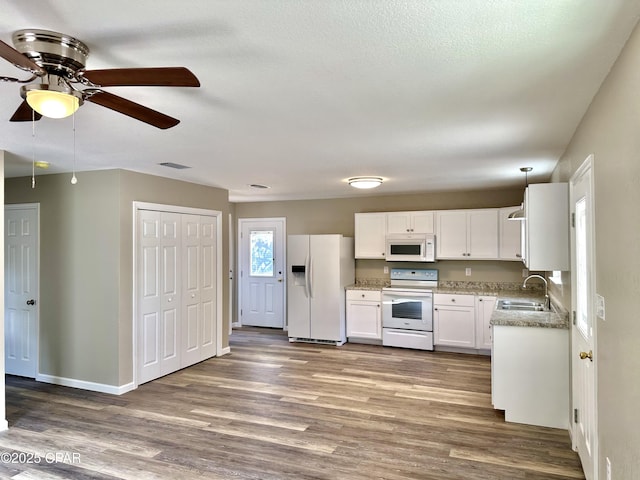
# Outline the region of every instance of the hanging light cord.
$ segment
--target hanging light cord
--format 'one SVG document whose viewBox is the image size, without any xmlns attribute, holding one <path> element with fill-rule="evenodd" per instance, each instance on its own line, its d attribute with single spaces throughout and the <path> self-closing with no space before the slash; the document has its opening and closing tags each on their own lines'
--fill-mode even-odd
<svg viewBox="0 0 640 480">
<path fill-rule="evenodd" d="M 77 179 L 75 171 L 76 171 L 76 139 L 75 118 L 75 113 L 74 111 L 72 115 L 73 129 L 73 173 L 72 178 L 70 183 L 74 185 L 77 184 Z"/>
<path fill-rule="evenodd" d="M 36 184 L 35 175 L 35 112 L 32 108 L 32 180 L 31 185 L 32 183 L 32 189 L 34 189 Z"/>
</svg>

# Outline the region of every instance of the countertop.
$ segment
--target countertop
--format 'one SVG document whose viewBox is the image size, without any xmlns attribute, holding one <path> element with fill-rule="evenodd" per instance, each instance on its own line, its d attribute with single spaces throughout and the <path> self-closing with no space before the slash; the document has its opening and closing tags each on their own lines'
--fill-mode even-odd
<svg viewBox="0 0 640 480">
<path fill-rule="evenodd" d="M 540 302 L 544 301 L 544 293 L 542 288 L 537 288 L 522 290 L 521 284 L 489 282 L 442 282 L 440 286 L 433 289 L 434 293 L 479 295 L 486 296 L 495 296 L 499 300 L 509 299 L 528 300 Z M 494 310 L 490 323 L 495 326 L 532 327 L 569 329 L 569 313 L 563 309 L 552 298 L 553 310 L 546 312 Z M 356 283 L 346 288 L 353 290 L 380 290 L 385 287 L 389 286 L 389 281 L 382 279 L 359 279 Z"/>
</svg>

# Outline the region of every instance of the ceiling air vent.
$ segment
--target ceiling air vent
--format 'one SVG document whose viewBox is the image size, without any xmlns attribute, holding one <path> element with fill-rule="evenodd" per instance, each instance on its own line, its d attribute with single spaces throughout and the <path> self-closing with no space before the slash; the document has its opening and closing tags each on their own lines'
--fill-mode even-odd
<svg viewBox="0 0 640 480">
<path fill-rule="evenodd" d="M 177 169 L 187 169 L 192 167 L 188 166 L 171 162 L 164 162 L 159 164 L 159 165 L 166 167 Z"/>
</svg>

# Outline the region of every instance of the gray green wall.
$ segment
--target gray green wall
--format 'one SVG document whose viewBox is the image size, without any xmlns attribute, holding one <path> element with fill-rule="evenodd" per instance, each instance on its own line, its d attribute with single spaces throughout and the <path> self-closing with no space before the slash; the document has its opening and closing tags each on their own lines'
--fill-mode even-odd
<svg viewBox="0 0 640 480">
<path fill-rule="evenodd" d="M 235 205 L 236 218 L 286 217 L 288 234 L 317 234 L 340 233 L 346 236 L 354 236 L 354 213 L 417 210 L 437 210 L 475 208 L 493 208 L 519 205 L 523 201 L 524 185 L 520 188 L 501 190 L 487 190 L 444 192 L 382 196 L 361 196 L 341 199 L 240 203 Z M 522 281 L 522 263 L 501 261 L 439 261 L 433 268 L 439 268 L 440 280 L 514 282 Z M 388 274 L 383 274 L 383 267 L 388 264 L 382 260 L 356 260 L 356 278 L 389 278 Z M 472 273 L 470 277 L 465 276 L 465 268 L 471 268 Z M 408 266 L 404 263 L 390 266 Z"/>
<path fill-rule="evenodd" d="M 612 463 L 612 479 L 640 479 L 640 358 L 637 351 L 640 346 L 640 216 L 636 213 L 640 200 L 640 32 L 637 26 L 618 59 L 591 104 L 554 172 L 553 181 L 567 181 L 589 155 L 594 154 L 596 260 L 595 271 L 596 291 L 606 299 L 606 320 L 597 319 L 597 405 L 599 456 L 599 478 L 605 479 L 605 458 L 609 457 Z M 565 285 L 563 293 L 565 304 L 570 304 L 570 285 Z M 570 275 L 565 275 L 564 282 L 570 282 Z"/>
<path fill-rule="evenodd" d="M 36 189 L 31 189 L 30 178 L 5 179 L 5 203 L 40 203 L 41 228 L 40 293 L 40 373 L 114 386 L 126 385 L 133 380 L 132 318 L 133 286 L 133 200 L 223 211 L 222 231 L 223 252 L 227 252 L 228 229 L 226 220 L 229 210 L 226 190 L 203 186 L 121 170 L 78 172 L 79 184 L 71 186 L 69 174 L 38 176 Z M 228 317 L 228 283 L 223 283 L 223 323 Z M 223 327 L 223 346 L 228 345 L 228 328 Z M 228 267 L 228 256 L 223 253 L 223 273 Z"/>
</svg>

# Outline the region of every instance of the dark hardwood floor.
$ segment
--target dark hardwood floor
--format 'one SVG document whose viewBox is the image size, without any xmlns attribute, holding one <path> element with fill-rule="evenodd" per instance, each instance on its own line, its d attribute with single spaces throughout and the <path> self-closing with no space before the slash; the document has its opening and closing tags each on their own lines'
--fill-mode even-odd
<svg viewBox="0 0 640 480">
<path fill-rule="evenodd" d="M 434 479 L 497 480 L 584 479 L 577 456 L 571 449 L 567 431 L 506 423 L 501 413 L 492 409 L 490 394 L 490 358 L 479 356 L 415 351 L 349 343 L 341 347 L 289 343 L 281 331 L 242 328 L 231 335 L 232 354 L 204 362 L 149 383 L 120 397 L 39 383 L 24 378 L 8 376 L 6 383 L 7 413 L 10 429 L 0 434 L 0 477 L 5 478 L 34 479 L 182 479 L 201 478 L 224 479 Z"/>
</svg>

